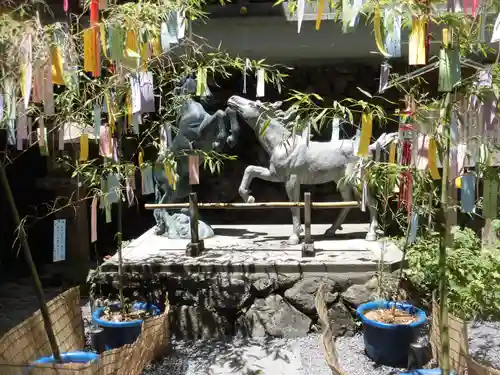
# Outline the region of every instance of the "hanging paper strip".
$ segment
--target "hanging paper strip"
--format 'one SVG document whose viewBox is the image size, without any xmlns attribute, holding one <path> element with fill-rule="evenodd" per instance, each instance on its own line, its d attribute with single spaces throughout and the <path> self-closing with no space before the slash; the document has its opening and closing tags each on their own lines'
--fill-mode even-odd
<svg viewBox="0 0 500 375">
<path fill-rule="evenodd" d="M 32 56 L 32 37 L 30 33 L 23 39 L 21 63 L 21 88 L 22 94 L 24 101 L 24 109 L 28 109 L 28 107 L 31 95 L 33 75 Z"/>
<path fill-rule="evenodd" d="M 53 86 L 52 63 L 51 57 L 49 52 L 49 56 L 45 66 L 45 70 L 43 88 L 44 92 L 43 96 L 44 108 L 44 113 L 47 115 L 54 115 L 55 111 L 54 103 Z"/>
<path fill-rule="evenodd" d="M 384 20 L 385 38 L 384 43 L 385 49 L 391 57 L 396 58 L 401 57 L 401 37 L 402 17 L 398 9 L 392 9 L 386 8 L 384 11 Z"/>
<path fill-rule="evenodd" d="M 381 20 L 380 7 L 377 2 L 377 5 L 375 5 L 374 16 L 374 31 L 376 44 L 379 51 L 383 56 L 387 58 L 391 57 L 391 56 L 385 49 L 382 35 L 381 24 Z"/>
<path fill-rule="evenodd" d="M 418 227 L 419 216 L 418 216 L 417 212 L 413 212 L 412 215 L 410 225 L 410 230 L 409 235 L 408 244 L 413 244 L 416 240 L 417 235 Z"/>
<path fill-rule="evenodd" d="M 100 23 L 99 26 L 99 33 L 101 49 L 105 57 L 109 58 L 109 45 L 107 41 L 106 34 L 106 27 L 104 23 Z"/>
<path fill-rule="evenodd" d="M 204 67 L 199 67 L 197 71 L 197 75 L 196 80 L 197 84 L 196 89 L 196 95 L 199 96 L 205 96 L 207 83 L 207 69 Z"/>
<path fill-rule="evenodd" d="M 172 189 L 174 192 L 176 189 L 177 182 L 176 179 L 176 173 L 170 165 L 166 162 L 164 164 L 164 169 L 165 175 L 169 184 L 169 185 Z"/>
<path fill-rule="evenodd" d="M 336 117 L 332 121 L 332 132 L 331 141 L 336 141 L 340 140 L 340 119 Z"/>
<path fill-rule="evenodd" d="M 123 57 L 124 45 L 125 41 L 124 40 L 124 33 L 122 29 L 118 26 L 110 25 L 108 28 L 108 34 L 109 54 L 111 60 L 117 62 L 121 61 Z"/>
<path fill-rule="evenodd" d="M 265 95 L 265 70 L 263 69 L 258 69 L 257 74 L 257 82 L 256 93 L 256 97 L 264 97 Z"/>
<path fill-rule="evenodd" d="M 412 22 L 412 28 L 409 39 L 409 65 L 426 65 L 426 23 L 423 18 L 414 18 Z"/>
<path fill-rule="evenodd" d="M 101 106 L 96 104 L 95 103 L 93 111 L 94 133 L 96 139 L 99 139 L 100 137 L 101 117 Z"/>
<path fill-rule="evenodd" d="M 110 127 L 108 126 L 101 126 L 100 129 L 100 140 L 99 144 L 100 150 L 100 155 L 107 158 L 112 158 L 112 141 Z"/>
<path fill-rule="evenodd" d="M 358 149 L 357 150 L 357 156 L 364 156 L 368 155 L 369 149 L 372 133 L 372 113 L 362 113 L 362 125 L 361 132 Z"/>
<path fill-rule="evenodd" d="M 148 165 L 145 168 L 141 169 L 142 181 L 142 195 L 149 195 L 154 193 L 154 187 L 153 174 L 152 167 Z"/>
<path fill-rule="evenodd" d="M 89 146 L 89 139 L 88 134 L 81 134 L 80 139 L 80 156 L 79 160 L 82 161 L 86 161 L 88 160 Z"/>
<path fill-rule="evenodd" d="M 305 0 L 298 0 L 297 3 L 297 7 L 296 11 L 297 17 L 297 32 L 300 33 L 304 15 L 305 9 Z"/>
<path fill-rule="evenodd" d="M 461 178 L 461 206 L 462 212 L 467 213 L 471 213 L 474 211 L 475 203 L 475 195 L 476 179 L 474 175 L 470 174 L 464 174 Z"/>
<path fill-rule="evenodd" d="M 186 21 L 185 12 L 183 11 L 178 11 L 176 12 L 177 20 L 177 38 L 182 40 L 185 36 L 186 26 Z"/>
<path fill-rule="evenodd" d="M 120 181 L 119 174 L 115 173 L 110 173 L 107 178 L 108 194 L 108 202 L 111 204 L 117 203 L 121 198 L 121 194 Z"/>
<path fill-rule="evenodd" d="M 133 113 L 137 113 L 141 111 L 141 86 L 139 81 L 139 77 L 135 74 L 131 74 L 130 77 L 130 83 L 131 89 L 130 93 L 131 105 L 131 112 Z"/>
<path fill-rule="evenodd" d="M 33 82 L 32 99 L 34 103 L 41 103 L 43 99 L 44 95 L 44 71 L 42 65 L 40 61 L 36 61 L 34 64 L 33 73 Z"/>
<path fill-rule="evenodd" d="M 243 71 L 243 89 L 242 91 L 245 95 L 247 92 L 247 73 L 250 69 L 251 67 L 251 63 L 249 59 L 247 58 L 245 61 L 245 65 Z"/>
<path fill-rule="evenodd" d="M 189 177 L 189 183 L 190 185 L 199 184 L 199 166 L 200 162 L 199 155 L 189 155 L 188 157 Z"/>
<path fill-rule="evenodd" d="M 318 0 L 318 11 L 316 19 L 316 30 L 319 30 L 320 28 L 324 10 L 325 4 L 325 0 Z"/>
<path fill-rule="evenodd" d="M 61 124 L 60 122 L 58 133 L 58 150 L 60 151 L 64 151 L 65 147 L 65 125 L 63 121 Z"/>
<path fill-rule="evenodd" d="M 138 43 L 137 36 L 135 30 L 131 29 L 133 30 L 128 30 L 126 34 L 126 56 L 130 58 L 139 59 L 140 57 Z"/>
<path fill-rule="evenodd" d="M 91 208 L 91 243 L 96 242 L 97 240 L 97 196 L 94 196 L 92 201 Z"/>
<path fill-rule="evenodd" d="M 346 33 L 350 31 L 355 27 L 357 20 L 357 16 L 359 12 L 359 7 L 353 1 L 349 0 L 342 0 L 342 33 Z"/>
<path fill-rule="evenodd" d="M 93 73 L 95 70 L 95 62 L 96 64 L 95 55 L 96 53 L 95 48 L 95 44 L 93 40 L 93 29 L 89 28 L 84 30 L 83 34 L 84 42 L 84 71 Z"/>
<path fill-rule="evenodd" d="M 128 176 L 125 180 L 125 188 L 127 200 L 129 207 L 133 205 L 134 201 L 134 194 L 133 189 L 131 185 L 130 179 Z"/>
<path fill-rule="evenodd" d="M 384 63 L 382 64 L 381 65 L 380 77 L 379 86 L 379 93 L 383 93 L 386 89 L 388 84 L 390 68 L 389 64 L 385 63 Z"/>
<path fill-rule="evenodd" d="M 59 85 L 65 85 L 63 74 L 63 68 L 62 53 L 60 48 L 53 45 L 50 49 L 51 56 L 52 70 L 52 83 Z"/>
<path fill-rule="evenodd" d="M 495 22 L 492 33 L 491 41 L 489 42 L 494 43 L 495 43 L 500 41 L 500 13 L 499 13 Z"/>
<path fill-rule="evenodd" d="M 437 150 L 436 141 L 433 137 L 429 139 L 428 150 L 428 165 L 431 176 L 434 180 L 440 179 L 441 178 L 439 172 L 437 168 Z"/>
<path fill-rule="evenodd" d="M 139 72 L 139 79 L 141 98 L 141 113 L 154 113 L 155 111 L 154 86 L 153 88 L 153 76 L 152 72 Z"/>
<path fill-rule="evenodd" d="M 19 103 L 17 113 L 16 134 L 17 146 L 17 150 L 22 150 L 24 141 L 28 139 L 27 124 L 27 116 L 24 107 L 22 103 Z"/>
<path fill-rule="evenodd" d="M 483 214 L 484 218 L 490 219 L 494 219 L 497 217 L 498 197 L 499 185 L 497 180 L 493 180 L 485 179 L 483 186 Z"/>
<path fill-rule="evenodd" d="M 4 84 L 5 94 L 4 101 L 5 99 L 6 113 L 5 113 L 7 124 L 7 144 L 13 146 L 16 144 L 15 124 L 17 108 L 16 101 L 16 91 L 14 79 L 12 77 L 4 78 Z"/>
<path fill-rule="evenodd" d="M 157 35 L 152 38 L 151 45 L 152 56 L 154 57 L 158 57 L 162 55 L 162 51 L 161 40 L 159 35 Z"/>
<path fill-rule="evenodd" d="M 393 142 L 392 142 L 389 147 L 389 155 L 388 162 L 391 163 L 395 163 L 396 155 L 396 144 Z"/>
<path fill-rule="evenodd" d="M 38 121 L 38 127 L 37 131 L 38 135 L 38 143 L 40 151 L 41 156 L 48 156 L 48 148 L 47 137 L 47 133 L 46 129 L 44 125 L 44 121 L 43 117 L 40 117 Z"/>
</svg>

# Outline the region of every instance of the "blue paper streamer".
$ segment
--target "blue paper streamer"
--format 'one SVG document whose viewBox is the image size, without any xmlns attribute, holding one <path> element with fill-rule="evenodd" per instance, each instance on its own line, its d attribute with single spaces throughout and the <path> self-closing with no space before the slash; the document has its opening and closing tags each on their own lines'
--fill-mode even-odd
<svg viewBox="0 0 500 375">
<path fill-rule="evenodd" d="M 475 193 L 476 179 L 474 175 L 470 174 L 464 174 L 461 178 L 461 202 L 462 212 L 467 213 L 471 213 L 474 211 L 475 203 Z"/>
</svg>

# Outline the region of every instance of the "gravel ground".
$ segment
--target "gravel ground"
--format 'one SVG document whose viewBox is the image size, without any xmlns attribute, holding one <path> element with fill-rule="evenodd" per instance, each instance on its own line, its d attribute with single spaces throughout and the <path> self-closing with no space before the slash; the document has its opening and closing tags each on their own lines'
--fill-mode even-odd
<svg viewBox="0 0 500 375">
<path fill-rule="evenodd" d="M 470 323 L 468 328 L 469 344 L 469 352 L 472 357 L 483 364 L 500 370 L 500 322 L 475 322 L 471 324 Z"/>
<path fill-rule="evenodd" d="M 246 375 L 254 374 L 265 375 L 275 375 L 282 374 L 274 368 L 265 368 L 259 372 L 243 371 L 244 363 L 243 352 L 250 346 L 259 346 L 276 358 L 286 352 L 296 354 L 299 359 L 299 364 L 295 371 L 287 370 L 286 375 L 331 375 L 331 371 L 326 364 L 319 344 L 320 334 L 311 334 L 310 336 L 294 339 L 250 340 L 244 341 L 237 339 L 225 342 L 219 341 L 200 341 L 194 342 L 176 341 L 172 342 L 172 352 L 162 363 L 154 364 L 144 370 L 143 375 L 202 375 L 223 374 Z M 353 337 L 342 337 L 337 340 L 337 348 L 342 369 L 346 373 L 350 375 L 385 375 L 393 373 L 400 373 L 399 369 L 376 365 L 364 354 L 363 339 L 361 334 Z M 232 371 L 222 372 L 211 372 L 211 366 L 222 362 L 229 362 Z M 250 361 L 256 360 L 253 356 Z M 282 350 L 281 354 L 275 354 Z"/>
</svg>

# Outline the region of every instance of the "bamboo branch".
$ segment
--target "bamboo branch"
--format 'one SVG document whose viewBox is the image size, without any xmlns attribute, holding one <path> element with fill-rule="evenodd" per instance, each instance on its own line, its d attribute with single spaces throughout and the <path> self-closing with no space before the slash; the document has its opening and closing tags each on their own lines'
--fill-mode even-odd
<svg viewBox="0 0 500 375">
<path fill-rule="evenodd" d="M 19 232 L 19 238 L 23 249 L 24 257 L 30 269 L 35 293 L 40 309 L 44 324 L 45 329 L 54 358 L 57 362 L 61 361 L 60 351 L 56 340 L 45 299 L 43 290 L 39 276 L 36 267 L 32 258 L 24 227 L 21 222 L 19 214 L 5 170 L 4 165 L 0 162 L 0 179 L 12 212 L 12 216 L 15 224 Z"/>
</svg>

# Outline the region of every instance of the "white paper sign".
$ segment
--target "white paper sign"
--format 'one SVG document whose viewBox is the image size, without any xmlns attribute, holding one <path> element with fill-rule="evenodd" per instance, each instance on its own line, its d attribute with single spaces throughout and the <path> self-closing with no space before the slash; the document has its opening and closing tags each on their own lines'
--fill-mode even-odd
<svg viewBox="0 0 500 375">
<path fill-rule="evenodd" d="M 66 219 L 59 219 L 54 221 L 54 231 L 53 262 L 65 261 L 66 243 Z"/>
</svg>

